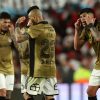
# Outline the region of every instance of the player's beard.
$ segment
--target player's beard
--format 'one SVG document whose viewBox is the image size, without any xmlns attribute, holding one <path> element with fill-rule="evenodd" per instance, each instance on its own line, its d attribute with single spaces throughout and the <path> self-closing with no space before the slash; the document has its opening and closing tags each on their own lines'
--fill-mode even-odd
<svg viewBox="0 0 100 100">
<path fill-rule="evenodd" d="M 34 25 L 38 24 L 34 21 L 32 21 L 30 22 L 32 23 L 28 22 L 27 27 L 31 27 L 29 26 Z"/>
<path fill-rule="evenodd" d="M 36 21 L 32 20 L 33 25 L 36 25 L 38 23 Z"/>
</svg>

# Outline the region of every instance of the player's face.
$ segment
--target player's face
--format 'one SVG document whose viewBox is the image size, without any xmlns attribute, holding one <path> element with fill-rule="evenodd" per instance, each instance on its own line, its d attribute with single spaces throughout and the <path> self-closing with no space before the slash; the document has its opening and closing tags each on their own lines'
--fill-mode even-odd
<svg viewBox="0 0 100 100">
<path fill-rule="evenodd" d="M 9 27 L 11 23 L 11 20 L 9 19 L 1 19 L 2 26 L 1 30 L 2 28 L 2 31 L 8 31 Z"/>
<path fill-rule="evenodd" d="M 80 15 L 80 19 L 83 27 L 87 26 L 86 25 L 86 18 L 89 16 L 91 19 L 95 17 L 94 16 L 92 13 L 83 13 Z"/>
<path fill-rule="evenodd" d="M 28 22 L 31 26 L 32 23 L 33 25 L 37 24 L 37 22 L 36 15 L 32 12 L 30 12 L 28 16 L 29 19 Z"/>
</svg>

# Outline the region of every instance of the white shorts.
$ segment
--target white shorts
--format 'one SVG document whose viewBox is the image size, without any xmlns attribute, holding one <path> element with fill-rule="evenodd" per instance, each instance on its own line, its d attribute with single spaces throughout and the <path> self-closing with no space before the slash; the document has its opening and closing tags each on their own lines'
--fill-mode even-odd
<svg viewBox="0 0 100 100">
<path fill-rule="evenodd" d="M 21 77 L 21 93 L 25 93 L 26 92 L 25 85 L 27 77 L 27 75 L 22 74 Z"/>
<path fill-rule="evenodd" d="M 93 69 L 93 70 L 90 77 L 89 84 L 91 86 L 100 86 L 100 70 Z"/>
<path fill-rule="evenodd" d="M 0 89 L 6 88 L 4 89 L 9 90 L 13 90 L 14 84 L 14 75 L 5 75 L 1 73 L 0 74 Z"/>
<path fill-rule="evenodd" d="M 31 77 L 28 79 L 27 88 L 26 92 L 31 95 L 35 95 L 42 94 L 42 93 L 46 95 L 57 95 L 58 93 L 57 85 L 57 81 L 56 78 L 33 78 Z"/>
</svg>

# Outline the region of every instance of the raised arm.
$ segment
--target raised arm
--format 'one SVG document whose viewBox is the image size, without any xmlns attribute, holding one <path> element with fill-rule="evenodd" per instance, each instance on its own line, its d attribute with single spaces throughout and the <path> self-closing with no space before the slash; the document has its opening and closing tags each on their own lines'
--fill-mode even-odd
<svg viewBox="0 0 100 100">
<path fill-rule="evenodd" d="M 17 20 L 15 27 L 16 40 L 18 42 L 22 42 L 28 39 L 29 37 L 29 36 L 26 32 L 25 28 L 20 28 L 20 24 L 25 21 L 26 17 L 25 19 L 25 16 L 21 17 Z"/>
<path fill-rule="evenodd" d="M 80 37 L 81 35 L 82 30 L 81 25 L 80 19 L 78 19 L 75 24 L 75 29 L 74 42 L 74 48 L 75 50 L 79 50 L 86 41 Z M 85 34 L 84 32 L 83 34 Z"/>
</svg>

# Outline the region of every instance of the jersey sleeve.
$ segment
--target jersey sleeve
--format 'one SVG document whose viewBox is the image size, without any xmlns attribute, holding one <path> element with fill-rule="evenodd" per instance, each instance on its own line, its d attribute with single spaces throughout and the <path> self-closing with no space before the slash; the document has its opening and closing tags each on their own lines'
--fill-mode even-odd
<svg viewBox="0 0 100 100">
<path fill-rule="evenodd" d="M 39 25 L 35 25 L 33 26 L 32 26 L 27 29 L 27 33 L 29 34 L 31 38 L 35 38 L 39 36 L 42 32 L 43 31 L 42 27 L 39 27 Z"/>
</svg>

